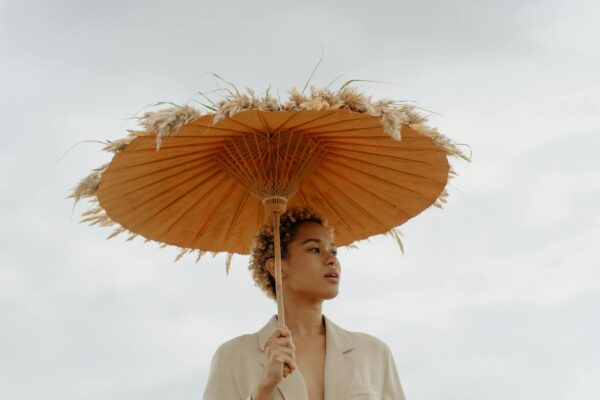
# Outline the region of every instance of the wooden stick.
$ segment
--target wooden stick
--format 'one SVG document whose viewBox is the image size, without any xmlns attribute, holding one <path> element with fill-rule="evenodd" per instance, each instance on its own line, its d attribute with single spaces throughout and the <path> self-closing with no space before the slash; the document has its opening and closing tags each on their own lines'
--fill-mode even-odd
<svg viewBox="0 0 600 400">
<path fill-rule="evenodd" d="M 273 227 L 275 258 L 275 270 L 276 292 L 278 316 L 278 327 L 286 327 L 285 322 L 285 316 L 283 300 L 282 275 L 281 270 L 281 255 L 280 232 L 280 212 L 274 211 L 272 215 L 273 219 Z M 283 376 L 287 377 L 291 370 L 289 365 L 285 364 L 284 363 Z"/>
</svg>

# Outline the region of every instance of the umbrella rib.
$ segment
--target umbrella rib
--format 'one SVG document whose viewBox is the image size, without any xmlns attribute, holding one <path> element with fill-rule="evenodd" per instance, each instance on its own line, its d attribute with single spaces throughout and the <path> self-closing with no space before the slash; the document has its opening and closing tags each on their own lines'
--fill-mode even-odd
<svg viewBox="0 0 600 400">
<path fill-rule="evenodd" d="M 279 181 L 280 183 L 280 172 L 279 165 L 281 160 L 281 156 L 280 152 L 276 150 L 275 157 L 276 155 L 275 166 L 275 183 L 276 185 Z M 277 135 L 277 150 L 281 149 L 281 139 L 282 135 L 278 134 L 280 135 Z"/>
<path fill-rule="evenodd" d="M 388 149 L 392 149 L 395 151 L 401 151 L 406 150 L 403 142 L 395 141 L 389 145 L 378 145 L 362 143 L 350 143 L 354 139 L 358 139 L 355 137 L 346 137 L 346 140 L 332 140 L 329 136 L 324 140 L 326 140 L 328 144 L 343 145 L 352 146 L 359 145 L 362 147 L 370 147 Z M 344 146 L 340 148 L 345 148 Z"/>
<path fill-rule="evenodd" d="M 299 129 L 313 122 L 318 121 L 327 117 L 335 113 L 338 110 L 336 110 L 324 115 L 302 123 L 287 129 L 298 131 L 302 131 L 306 129 L 317 129 L 333 125 L 336 125 L 348 122 L 351 122 L 363 119 L 362 117 L 357 117 L 346 119 L 339 121 L 335 121 L 324 123 L 307 128 Z"/>
<path fill-rule="evenodd" d="M 247 129 L 246 131 L 238 132 L 242 134 L 249 133 L 248 130 L 256 133 L 260 133 L 261 131 L 257 129 L 250 125 L 245 124 L 237 120 L 232 117 L 228 117 L 228 120 L 233 122 Z"/>
<path fill-rule="evenodd" d="M 415 163 L 427 165 L 430 165 L 431 163 L 422 160 L 418 160 L 386 154 L 377 153 L 360 150 L 352 148 L 347 148 L 335 146 L 327 146 L 328 150 L 332 150 L 345 151 L 369 155 L 386 158 L 390 158 L 396 160 L 406 161 L 411 163 Z M 335 153 L 338 154 L 340 153 Z"/>
<path fill-rule="evenodd" d="M 161 151 L 171 150 L 176 149 L 182 149 L 207 146 L 216 145 L 222 142 L 222 140 L 218 140 L 220 141 L 209 142 L 190 144 L 175 145 L 167 146 L 161 145 L 160 150 Z M 130 153 L 154 152 L 157 152 L 156 148 L 153 144 L 153 146 L 149 148 L 132 149 L 128 149 L 127 152 Z"/>
<path fill-rule="evenodd" d="M 445 184 L 445 182 L 441 182 L 431 178 L 413 173 L 407 172 L 389 167 L 374 163 L 341 154 L 334 152 L 329 152 L 330 155 L 343 158 L 345 159 L 364 164 L 369 165 L 387 170 L 407 176 L 415 177 L 421 179 L 434 183 L 439 184 Z"/>
<path fill-rule="evenodd" d="M 216 188 L 220 184 L 228 178 L 225 174 L 221 179 L 216 181 L 212 187 L 208 190 L 207 190 L 188 207 L 168 225 L 166 229 L 161 232 L 161 236 L 167 234 L 181 219 L 193 209 L 207 196 L 211 193 L 212 189 Z M 198 184 L 193 190 L 197 189 L 199 186 Z M 206 180 L 206 179 L 200 183 L 203 184 Z M 213 176 L 209 177 L 210 178 Z"/>
<path fill-rule="evenodd" d="M 289 132 L 287 138 L 287 143 L 286 143 L 284 159 L 288 160 L 287 168 L 284 167 L 285 171 L 284 176 L 289 176 L 290 171 L 293 164 L 293 154 L 291 158 L 290 155 L 290 148 L 293 138 L 293 132 Z"/>
<path fill-rule="evenodd" d="M 377 139 L 394 139 L 390 136 L 386 134 L 387 135 L 374 135 L 358 136 L 354 136 L 348 137 L 348 135 L 330 136 L 327 137 L 327 140 L 334 139 L 343 139 L 347 140 L 364 139 L 370 139 L 368 140 Z"/>
<path fill-rule="evenodd" d="M 410 214 L 405 211 L 405 210 L 401 208 L 396 204 L 380 196 L 376 193 L 363 186 L 359 185 L 351 179 L 349 179 L 333 170 L 328 167 L 322 165 L 320 168 L 331 173 L 341 179 L 345 181 L 363 191 L 369 194 L 375 198 L 387 204 L 387 205 L 397 209 L 401 211 L 405 216 L 409 218 Z"/>
<path fill-rule="evenodd" d="M 263 188 L 264 183 L 267 179 L 265 169 L 259 167 L 259 159 L 260 161 L 260 165 L 264 165 L 264 150 L 262 153 L 258 137 L 261 134 L 254 133 L 253 135 L 256 146 L 256 157 L 252 157 L 253 162 L 257 172 L 261 175 L 260 178 L 260 184 L 257 183 L 257 187 Z M 251 151 L 249 147 L 248 148 L 251 155 Z"/>
<path fill-rule="evenodd" d="M 400 141 L 395 140 L 389 145 L 380 145 L 357 143 L 361 146 L 375 147 L 382 148 L 393 148 L 399 151 L 424 152 L 441 152 L 446 153 L 445 150 L 441 149 L 437 147 L 415 147 L 407 146 L 404 142 L 404 138 Z M 370 140 L 375 139 L 390 139 L 390 136 L 331 136 L 327 136 L 326 140 L 332 143 L 350 144 L 350 141 L 357 140 L 366 139 Z M 339 141 L 331 139 L 343 139 Z"/>
<path fill-rule="evenodd" d="M 270 128 L 267 121 L 266 120 L 263 115 L 262 112 L 258 111 L 257 114 L 263 128 L 263 132 L 271 132 Z"/>
<path fill-rule="evenodd" d="M 256 226 L 260 226 L 263 224 L 263 220 L 264 216 L 263 217 L 264 209 L 264 208 L 261 203 L 261 206 L 259 206 L 258 218 L 258 222 L 257 222 Z"/>
<path fill-rule="evenodd" d="M 196 163 L 197 159 L 193 161 L 189 161 L 168 167 L 155 171 L 150 172 L 142 175 L 137 175 L 127 180 L 113 181 L 111 185 L 102 185 L 102 190 L 117 187 L 134 182 L 137 180 L 170 170 L 170 169 L 177 168 L 183 165 L 189 164 L 193 164 L 188 168 L 182 169 L 184 170 L 179 170 L 174 173 L 155 181 L 149 183 L 140 187 L 136 188 L 130 192 L 119 192 L 117 196 L 123 196 L 131 193 L 135 191 L 149 187 L 155 184 L 171 178 L 202 166 L 213 162 L 212 160 L 204 161 L 200 163 Z"/>
<path fill-rule="evenodd" d="M 293 126 L 290 128 L 285 128 L 287 129 L 291 129 L 296 130 L 296 128 L 304 126 L 311 123 L 328 117 L 334 114 L 337 110 L 333 110 L 325 114 L 317 116 L 318 117 L 303 122 L 298 125 Z"/>
<path fill-rule="evenodd" d="M 206 181 L 212 178 L 216 175 L 223 172 L 218 170 L 212 174 L 207 177 L 195 185 L 190 189 L 178 196 L 173 200 L 145 219 L 140 225 L 143 225 L 147 223 L 152 219 L 161 213 L 169 207 L 177 202 L 189 194 L 194 191 L 199 187 Z M 171 190 L 167 190 L 154 197 L 150 199 L 145 200 L 141 205 L 148 202 L 152 200 L 156 200 L 160 196 L 170 191 Z M 177 185 L 175 187 L 179 186 L 183 183 L 189 181 L 189 179 Z"/>
<path fill-rule="evenodd" d="M 214 130 L 216 130 L 233 133 L 240 134 L 246 133 L 246 131 L 244 130 L 240 130 L 229 128 L 225 128 L 219 127 L 215 125 L 211 126 L 207 126 L 198 124 L 190 124 L 189 126 L 197 127 L 207 129 L 207 131 Z M 230 137 L 230 135 L 208 135 L 205 137 Z M 185 135 L 181 136 L 179 137 L 188 137 Z"/>
<path fill-rule="evenodd" d="M 260 180 L 260 176 L 256 174 L 261 170 L 257 167 L 257 161 L 256 157 L 253 157 L 253 152 L 250 146 L 246 137 L 247 136 L 243 136 L 242 139 L 248 152 L 248 157 L 250 158 L 252 165 L 249 166 L 248 169 L 251 170 L 256 182 Z M 255 139 L 257 151 L 259 148 L 258 139 L 256 138 L 257 134 L 253 132 L 253 136 Z"/>
<path fill-rule="evenodd" d="M 186 243 L 187 247 L 190 247 L 192 243 L 196 241 L 198 237 L 202 235 L 204 230 L 208 225 L 216 213 L 225 203 L 227 196 L 229 196 L 231 191 L 238 183 L 237 181 L 233 180 L 233 181 L 229 188 L 224 191 L 224 195 L 221 199 L 217 204 L 217 205 L 211 213 L 202 224 L 196 229 L 196 233 L 194 234 L 193 238 Z"/>
<path fill-rule="evenodd" d="M 249 193 L 248 190 L 244 190 L 240 201 L 237 206 L 236 210 L 225 236 L 225 240 L 229 240 L 231 233 L 236 222 L 248 197 Z"/>
<path fill-rule="evenodd" d="M 373 219 L 386 229 L 390 228 L 367 210 L 362 207 L 332 182 L 324 176 L 318 172 L 315 172 L 315 175 L 318 176 L 329 185 L 332 187 L 351 204 L 357 209 L 362 212 L 368 217 Z"/>
<path fill-rule="evenodd" d="M 305 160 L 304 166 L 300 166 L 296 172 L 296 177 L 300 183 L 301 183 L 308 178 L 307 174 L 311 172 L 312 167 L 314 167 L 314 163 L 315 159 L 314 154 L 317 151 L 319 143 L 314 141 L 309 138 L 306 145 L 302 147 L 302 153 L 297 157 L 301 162 Z M 302 171 L 302 174 L 298 173 Z M 319 156 L 319 153 L 316 154 Z M 321 160 L 319 159 L 317 162 Z"/>
<path fill-rule="evenodd" d="M 380 126 L 365 127 L 345 129 L 328 130 L 324 131 L 320 131 L 314 130 L 319 128 L 321 127 L 315 128 L 308 128 L 301 130 L 298 131 L 304 133 L 308 132 L 311 133 L 315 135 L 323 135 L 339 133 L 344 132 L 353 132 L 360 131 L 377 130 L 381 130 L 382 126 L 378 125 Z"/>
<path fill-rule="evenodd" d="M 273 161 L 272 159 L 273 157 L 272 144 L 269 140 L 269 142 L 267 142 L 267 150 L 266 154 L 267 160 L 267 174 L 268 190 L 271 191 L 273 190 L 273 184 L 274 180 L 273 179 L 273 174 L 274 172 L 272 166 Z"/>
<path fill-rule="evenodd" d="M 332 163 L 340 165 L 357 172 L 370 177 L 374 179 L 397 187 L 419 196 L 423 196 L 423 194 L 410 189 L 404 186 L 398 184 L 392 181 L 387 180 L 380 177 L 376 175 L 371 174 L 362 170 L 355 168 L 352 167 L 346 164 L 333 160 L 328 160 Z"/>
<path fill-rule="evenodd" d="M 280 125 L 273 130 L 275 132 L 281 131 L 286 124 L 288 123 L 298 115 L 300 115 L 296 112 L 292 112 L 287 119 L 283 121 Z"/>
<path fill-rule="evenodd" d="M 232 161 L 238 166 L 238 170 L 242 172 L 242 173 L 249 182 L 253 182 L 253 177 L 248 175 L 248 172 L 252 172 L 246 163 L 246 168 L 244 168 L 244 165 L 241 165 L 240 159 L 245 163 L 245 159 L 236 145 L 234 141 L 231 142 L 239 157 L 237 159 L 232 153 L 229 147 L 225 147 L 225 149 L 231 158 Z M 224 160 L 225 165 L 228 160 Z M 235 177 L 237 174 L 231 174 Z"/>
<path fill-rule="evenodd" d="M 126 165 L 119 168 L 126 169 L 149 165 L 165 161 L 175 160 L 179 158 L 190 156 L 197 156 L 202 153 L 204 157 L 210 158 L 213 152 L 213 149 L 208 149 L 204 151 L 196 151 L 167 157 L 155 159 L 134 164 Z M 204 153 L 208 153 L 205 156 Z"/>
<path fill-rule="evenodd" d="M 288 166 L 286 173 L 286 176 L 289 176 L 292 168 L 293 166 L 293 162 L 296 158 L 297 151 L 299 146 L 300 146 L 302 135 L 299 135 L 298 139 L 296 141 L 296 145 L 294 148 L 293 152 L 289 158 L 288 157 L 289 161 Z M 289 149 L 291 145 L 293 137 L 295 132 L 293 131 L 289 131 L 289 135 L 288 145 L 286 151 L 286 155 L 290 154 L 289 153 Z"/>
<path fill-rule="evenodd" d="M 302 198 L 304 202 L 305 207 L 310 207 L 310 204 L 305 194 L 302 189 L 303 188 L 299 188 L 298 193 Z"/>
<path fill-rule="evenodd" d="M 320 197 L 323 201 L 338 217 L 343 223 L 347 228 L 349 231 L 354 232 L 352 228 L 338 212 L 327 199 L 322 193 L 319 189 L 317 185 L 312 182 L 311 180 L 307 180 L 306 183 L 310 183 L 314 188 L 315 193 Z"/>
<path fill-rule="evenodd" d="M 178 182 L 174 185 L 167 188 L 151 197 L 144 200 L 140 203 L 134 205 L 123 202 L 122 207 L 114 207 L 113 210 L 117 210 L 121 208 L 125 207 L 129 210 L 135 209 L 148 203 L 160 197 L 176 188 L 185 184 L 195 179 L 202 174 L 211 170 L 211 167 L 204 170 L 187 178 L 182 181 Z M 213 167 L 215 170 L 207 179 L 213 176 L 217 173 L 221 172 L 221 170 L 215 167 Z M 133 189 L 130 193 L 136 192 Z"/>
</svg>

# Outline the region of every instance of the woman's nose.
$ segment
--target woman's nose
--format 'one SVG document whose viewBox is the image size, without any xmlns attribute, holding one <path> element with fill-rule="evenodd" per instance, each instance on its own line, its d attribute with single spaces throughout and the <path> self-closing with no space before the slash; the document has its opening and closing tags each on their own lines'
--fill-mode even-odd
<svg viewBox="0 0 600 400">
<path fill-rule="evenodd" d="M 337 263 L 337 259 L 336 255 L 332 252 L 328 252 L 327 264 L 335 264 Z"/>
</svg>

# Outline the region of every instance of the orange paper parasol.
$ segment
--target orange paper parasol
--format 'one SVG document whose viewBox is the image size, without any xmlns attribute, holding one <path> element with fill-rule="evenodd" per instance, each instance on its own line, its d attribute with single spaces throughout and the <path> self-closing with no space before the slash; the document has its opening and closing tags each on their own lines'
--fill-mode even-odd
<svg viewBox="0 0 600 400">
<path fill-rule="evenodd" d="M 447 156 L 465 157 L 447 138 L 425 124 L 425 118 L 418 114 L 413 106 L 388 100 L 372 101 L 353 88 L 345 85 L 337 92 L 315 89 L 306 97 L 292 89 L 288 102 L 280 103 L 268 94 L 259 98 L 250 90 L 246 93 L 234 91 L 204 114 L 188 106 L 178 106 L 144 114 L 140 120 L 143 130 L 130 132 L 126 139 L 107 142 L 105 150 L 115 153 L 110 163 L 94 171 L 75 188 L 71 196 L 76 199 L 87 198 L 98 204 L 84 214 L 84 221 L 102 225 L 119 225 L 110 237 L 126 231 L 150 240 L 182 248 L 182 252 L 229 252 L 228 267 L 232 253 L 249 253 L 254 233 L 271 216 L 275 233 L 279 231 L 279 215 L 289 207 L 308 207 L 316 209 L 335 227 L 336 243 L 341 246 L 382 233 L 392 234 L 400 243 L 396 227 L 433 205 L 438 206 L 445 202 L 447 181 L 452 174 Z M 281 252 L 278 234 L 274 234 L 278 323 L 285 327 L 281 282 Z"/>
</svg>

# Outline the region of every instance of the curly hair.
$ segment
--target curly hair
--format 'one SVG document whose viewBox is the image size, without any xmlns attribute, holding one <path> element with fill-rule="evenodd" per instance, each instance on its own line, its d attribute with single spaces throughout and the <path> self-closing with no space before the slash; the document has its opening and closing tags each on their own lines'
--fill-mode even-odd
<svg viewBox="0 0 600 400">
<path fill-rule="evenodd" d="M 269 222 L 260 227 L 254 238 L 250 253 L 250 257 L 249 270 L 251 270 L 255 285 L 262 289 L 270 298 L 276 299 L 276 290 L 275 279 L 268 270 L 266 266 L 267 259 L 275 257 L 274 246 L 273 226 L 271 220 Z M 281 215 L 280 220 L 280 234 L 281 254 L 282 260 L 288 256 L 288 246 L 294 239 L 297 233 L 298 227 L 302 224 L 308 222 L 315 222 L 322 226 L 333 235 L 334 232 L 333 227 L 329 226 L 326 220 L 315 211 L 307 208 L 291 208 Z"/>
</svg>

